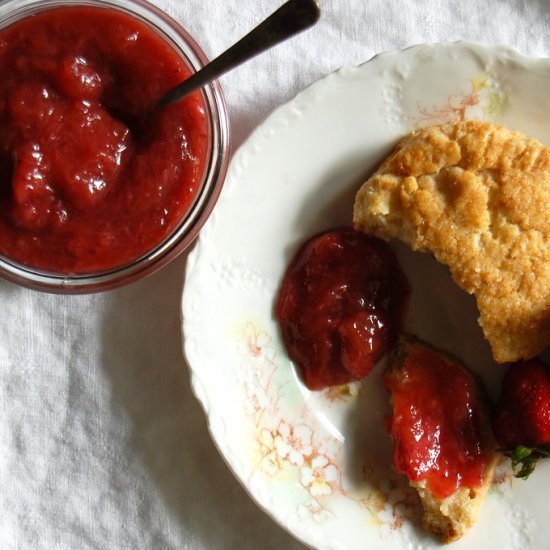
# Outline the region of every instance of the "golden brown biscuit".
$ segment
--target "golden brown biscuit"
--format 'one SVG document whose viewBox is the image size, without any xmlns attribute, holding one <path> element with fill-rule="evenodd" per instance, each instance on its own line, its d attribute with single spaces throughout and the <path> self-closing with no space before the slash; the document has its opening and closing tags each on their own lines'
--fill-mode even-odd
<svg viewBox="0 0 550 550">
<path fill-rule="evenodd" d="M 492 124 L 476 121 L 464 121 L 455 124 L 426 128 L 403 139 L 392 154 L 360 189 L 355 200 L 353 222 L 356 229 L 387 239 L 399 238 L 416 250 L 432 252 L 439 261 L 448 265 L 456 283 L 467 292 L 475 295 L 480 314 L 479 321 L 497 362 L 504 362 L 530 358 L 544 350 L 550 343 L 550 148 L 527 136 Z"/>
</svg>

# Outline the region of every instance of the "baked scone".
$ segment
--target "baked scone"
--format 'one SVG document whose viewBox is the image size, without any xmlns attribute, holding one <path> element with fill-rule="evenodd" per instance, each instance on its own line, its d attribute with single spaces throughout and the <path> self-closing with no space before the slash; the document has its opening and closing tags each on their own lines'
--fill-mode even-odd
<svg viewBox="0 0 550 550">
<path fill-rule="evenodd" d="M 458 539 L 474 524 L 493 480 L 497 459 L 485 392 L 477 379 L 456 359 L 412 337 L 402 337 L 384 375 L 384 383 L 390 392 L 393 412 L 390 424 L 390 432 L 394 442 L 393 464 L 396 471 L 407 476 L 411 485 L 418 491 L 424 510 L 423 524 L 426 529 L 439 535 L 446 543 Z"/>
<path fill-rule="evenodd" d="M 464 290 L 475 295 L 480 314 L 479 321 L 497 363 L 532 358 L 550 345 L 550 148 L 531 138 L 503 127 L 480 121 L 462 121 L 455 124 L 426 128 L 403 139 L 374 175 L 360 188 L 355 200 L 353 222 L 356 229 L 387 239 L 397 238 L 409 244 L 413 249 L 431 252 L 441 262 L 449 266 L 453 279 Z"/>
</svg>

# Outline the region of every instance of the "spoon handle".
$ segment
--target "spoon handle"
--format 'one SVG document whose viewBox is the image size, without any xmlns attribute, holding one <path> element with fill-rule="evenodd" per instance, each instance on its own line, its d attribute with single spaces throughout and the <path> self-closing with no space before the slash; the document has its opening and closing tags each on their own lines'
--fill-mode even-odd
<svg viewBox="0 0 550 550">
<path fill-rule="evenodd" d="M 162 107 L 180 100 L 205 84 L 260 53 L 270 48 L 313 25 L 319 19 L 320 11 L 318 0 L 289 0 L 270 16 L 240 40 L 219 56 L 179 85 L 167 92 L 158 102 L 158 107 Z"/>
</svg>

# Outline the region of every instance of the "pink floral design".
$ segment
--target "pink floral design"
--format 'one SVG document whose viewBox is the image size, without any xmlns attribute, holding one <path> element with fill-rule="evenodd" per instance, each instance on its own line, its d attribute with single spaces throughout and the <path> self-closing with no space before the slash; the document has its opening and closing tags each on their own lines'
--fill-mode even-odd
<svg viewBox="0 0 550 550">
<path fill-rule="evenodd" d="M 424 126 L 458 122 L 468 119 L 473 108 L 480 109 L 485 116 L 494 117 L 500 115 L 507 105 L 507 100 L 506 96 L 494 88 L 489 75 L 483 74 L 468 79 L 467 90 L 463 90 L 449 96 L 445 104 L 428 106 L 417 103 L 418 115 L 412 119 L 420 126 Z"/>
<path fill-rule="evenodd" d="M 382 511 L 378 512 L 378 518 L 383 524 L 380 529 L 381 537 L 386 538 L 394 531 L 400 529 L 404 524 L 405 518 L 397 507 L 392 505 L 388 502 Z"/>
<path fill-rule="evenodd" d="M 296 513 L 299 518 L 308 517 L 321 524 L 333 516 L 324 504 L 330 496 L 340 495 L 355 502 L 382 523 L 380 533 L 383 537 L 401 528 L 414 506 L 406 493 L 399 489 L 399 485 L 385 479 L 366 479 L 368 472 L 364 472 L 368 493 L 360 497 L 343 487 L 339 456 L 341 445 L 329 436 L 317 437 L 309 422 L 311 411 L 307 403 L 303 403 L 296 417 L 301 419 L 299 423 L 290 422 L 280 401 L 285 383 L 280 380 L 271 337 L 267 332 L 259 329 L 250 321 L 243 328 L 243 338 L 240 343 L 243 365 L 244 411 L 255 427 L 254 451 L 257 472 L 270 478 L 275 482 L 279 479 L 286 480 L 292 475 L 296 482 L 290 486 L 301 488 L 302 496 L 296 505 Z M 359 393 L 361 387 L 351 384 L 323 392 L 327 403 L 348 399 Z"/>
<path fill-rule="evenodd" d="M 301 482 L 309 491 L 311 495 L 315 497 L 322 496 L 326 496 L 332 494 L 332 486 L 338 482 L 339 476 L 338 468 L 324 455 L 319 455 L 312 459 L 310 463 L 301 468 Z"/>
<path fill-rule="evenodd" d="M 479 94 L 473 93 L 469 93 L 462 96 L 457 95 L 448 97 L 447 105 L 426 107 L 418 104 L 418 110 L 419 112 L 418 121 L 431 124 L 438 124 L 462 121 L 465 120 L 468 109 L 479 104 L 481 100 Z"/>
<path fill-rule="evenodd" d="M 265 362 L 271 363 L 275 356 L 275 349 L 271 346 L 272 338 L 268 333 L 262 330 L 258 330 L 253 323 L 249 322 L 245 326 L 244 331 L 245 341 L 247 349 L 248 357 L 257 360 L 261 365 Z"/>
<path fill-rule="evenodd" d="M 280 466 L 277 454 L 275 449 L 275 445 L 273 435 L 268 429 L 262 429 L 257 440 L 261 457 L 259 465 L 260 470 L 269 476 L 273 477 L 279 472 Z"/>
<path fill-rule="evenodd" d="M 275 438 L 275 446 L 278 456 L 297 466 L 303 466 L 306 457 L 309 457 L 313 453 L 312 441 L 313 433 L 310 427 L 303 425 L 291 426 L 287 423 L 281 422 L 278 430 L 278 434 Z"/>
<path fill-rule="evenodd" d="M 314 499 L 312 499 L 304 504 L 300 504 L 297 509 L 297 514 L 300 519 L 311 517 L 316 523 L 321 524 L 323 523 L 332 517 L 331 513 L 320 505 L 318 501 Z"/>
</svg>

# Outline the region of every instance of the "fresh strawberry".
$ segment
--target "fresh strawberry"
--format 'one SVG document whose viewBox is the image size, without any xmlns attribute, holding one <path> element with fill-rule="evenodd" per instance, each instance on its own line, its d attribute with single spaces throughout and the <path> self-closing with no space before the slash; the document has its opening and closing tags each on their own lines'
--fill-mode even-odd
<svg viewBox="0 0 550 550">
<path fill-rule="evenodd" d="M 497 404 L 493 421 L 493 427 L 496 439 L 503 453 L 511 458 L 513 467 L 517 477 L 527 478 L 533 471 L 538 460 L 550 455 L 550 368 L 537 359 L 515 363 L 507 371 L 504 378 L 501 395 Z"/>
</svg>

